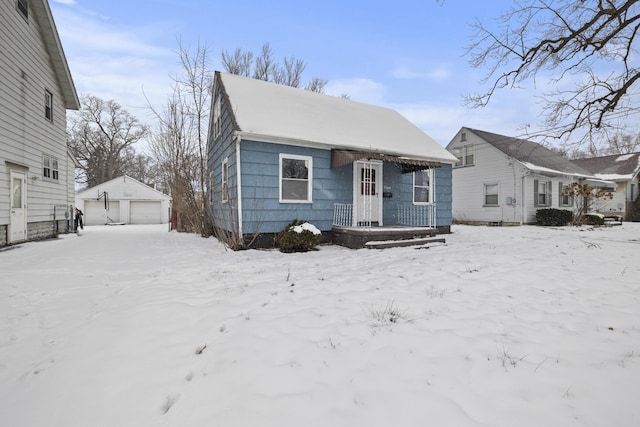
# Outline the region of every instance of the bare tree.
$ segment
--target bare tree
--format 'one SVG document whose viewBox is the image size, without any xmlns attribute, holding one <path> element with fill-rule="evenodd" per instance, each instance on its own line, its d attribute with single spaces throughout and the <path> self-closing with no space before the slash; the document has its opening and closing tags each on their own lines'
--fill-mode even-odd
<svg viewBox="0 0 640 427">
<path fill-rule="evenodd" d="M 231 55 L 227 50 L 222 50 L 221 56 L 222 64 L 225 70 L 231 74 L 240 75 L 245 77 L 249 77 L 251 73 L 251 69 L 253 61 L 253 52 L 244 52 L 238 47 Z"/>
<path fill-rule="evenodd" d="M 117 177 L 126 172 L 131 160 L 131 154 L 134 145 L 146 136 L 148 131 L 147 127 L 115 101 L 111 100 L 105 101 L 95 96 L 85 95 L 81 97 L 81 107 L 79 111 L 70 117 L 68 128 L 68 145 L 72 153 L 80 163 L 81 167 L 77 181 L 87 187 L 92 187 Z"/>
<path fill-rule="evenodd" d="M 206 179 L 207 175 L 206 164 L 207 157 L 206 146 L 207 127 L 211 98 L 212 74 L 209 67 L 209 48 L 200 44 L 193 51 L 179 42 L 178 54 L 182 65 L 182 75 L 174 77 L 172 87 L 173 91 L 164 109 L 160 111 L 151 107 L 158 121 L 158 126 L 154 133 L 151 149 L 167 187 L 170 189 L 173 200 L 173 209 L 179 214 L 179 230 L 199 233 L 204 236 L 210 235 L 211 228 L 208 224 L 206 206 Z"/>
<path fill-rule="evenodd" d="M 478 107 L 487 105 L 497 90 L 505 88 L 516 88 L 526 81 L 547 78 L 558 88 L 542 94 L 546 130 L 534 136 L 540 136 L 566 139 L 572 136 L 579 136 L 581 141 L 594 140 L 618 130 L 629 115 L 637 112 L 638 105 L 633 103 L 640 74 L 635 57 L 638 50 L 636 38 L 640 25 L 640 2 L 632 0 L 517 0 L 512 8 L 498 18 L 498 29 L 494 31 L 480 22 L 474 25 L 475 31 L 469 50 L 471 66 L 489 69 L 483 82 L 489 84 L 486 91 L 465 97 L 468 104 Z M 565 89 L 573 80 L 577 81 L 574 87 Z"/>
<path fill-rule="evenodd" d="M 274 53 L 268 42 L 262 46 L 260 55 L 256 56 L 250 51 L 243 51 L 238 48 L 232 53 L 222 49 L 222 65 L 225 71 L 229 73 L 276 83 L 297 88 L 302 87 L 307 90 L 318 93 L 323 93 L 328 80 L 315 77 L 305 84 L 302 83 L 302 76 L 307 66 L 304 61 L 293 56 L 283 59 L 283 63 L 279 64 L 274 58 Z"/>
</svg>

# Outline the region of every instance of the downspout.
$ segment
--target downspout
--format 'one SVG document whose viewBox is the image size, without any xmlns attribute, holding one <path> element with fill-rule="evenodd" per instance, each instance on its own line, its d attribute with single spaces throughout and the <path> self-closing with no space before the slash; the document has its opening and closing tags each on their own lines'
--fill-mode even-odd
<svg viewBox="0 0 640 427">
<path fill-rule="evenodd" d="M 241 136 L 238 134 L 235 135 L 236 149 L 236 173 L 237 203 L 238 225 L 238 232 L 240 237 L 244 236 L 243 235 L 242 197 L 241 176 L 240 148 Z"/>
<path fill-rule="evenodd" d="M 521 196 L 521 204 L 522 208 L 521 213 L 521 218 L 520 225 L 524 225 L 525 224 L 526 214 L 526 199 L 525 195 L 526 193 L 527 173 L 525 172 L 522 177 Z"/>
</svg>

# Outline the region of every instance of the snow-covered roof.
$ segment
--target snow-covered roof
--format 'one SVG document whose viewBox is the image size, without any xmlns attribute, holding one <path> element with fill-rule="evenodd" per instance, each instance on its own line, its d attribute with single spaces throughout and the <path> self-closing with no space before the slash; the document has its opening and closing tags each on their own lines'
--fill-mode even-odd
<svg viewBox="0 0 640 427">
<path fill-rule="evenodd" d="M 640 174 L 640 153 L 631 153 L 629 154 L 604 156 L 574 160 L 575 163 L 595 174 L 595 175 L 604 179 L 619 181 L 631 180 L 636 176 Z"/>
<path fill-rule="evenodd" d="M 557 175 L 575 176 L 580 178 L 593 177 L 593 173 L 540 144 L 531 141 L 497 134 L 470 128 L 466 128 L 499 150 L 518 161 L 532 171 Z"/>
<path fill-rule="evenodd" d="M 390 109 L 291 87 L 225 73 L 216 72 L 216 84 L 220 84 L 229 102 L 238 132 L 242 138 L 262 141 L 327 148 L 364 151 L 454 164 L 457 159 L 434 140 L 396 111 Z"/>
</svg>

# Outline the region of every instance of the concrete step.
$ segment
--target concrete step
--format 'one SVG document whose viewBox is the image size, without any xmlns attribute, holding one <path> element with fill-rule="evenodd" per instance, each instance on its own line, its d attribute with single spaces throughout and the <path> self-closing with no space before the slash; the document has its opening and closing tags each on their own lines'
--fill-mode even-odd
<svg viewBox="0 0 640 427">
<path fill-rule="evenodd" d="M 365 243 L 364 247 L 370 249 L 383 249 L 397 247 L 403 247 L 425 245 L 431 243 L 446 243 L 446 240 L 443 238 L 412 238 L 414 239 L 394 240 L 374 241 L 370 241 Z"/>
</svg>

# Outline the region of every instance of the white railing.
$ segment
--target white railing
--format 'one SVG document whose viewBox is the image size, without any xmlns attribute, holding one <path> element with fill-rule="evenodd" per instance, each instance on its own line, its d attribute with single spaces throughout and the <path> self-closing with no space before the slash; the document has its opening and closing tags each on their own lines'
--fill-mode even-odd
<svg viewBox="0 0 640 427">
<path fill-rule="evenodd" d="M 353 224 L 353 204 L 334 203 L 334 209 L 333 226 L 344 227 L 351 227 Z"/>
<path fill-rule="evenodd" d="M 401 225 L 424 227 L 430 227 L 432 228 L 436 226 L 436 211 L 435 204 L 429 205 L 398 205 L 397 214 L 397 223 Z"/>
<path fill-rule="evenodd" d="M 398 205 L 397 212 L 397 224 L 400 225 L 418 227 L 427 227 L 434 228 L 436 225 L 436 208 L 435 204 L 427 205 L 413 205 L 405 204 L 403 205 Z M 340 227 L 353 227 L 353 204 L 348 204 L 336 203 L 334 205 L 333 226 Z"/>
</svg>

